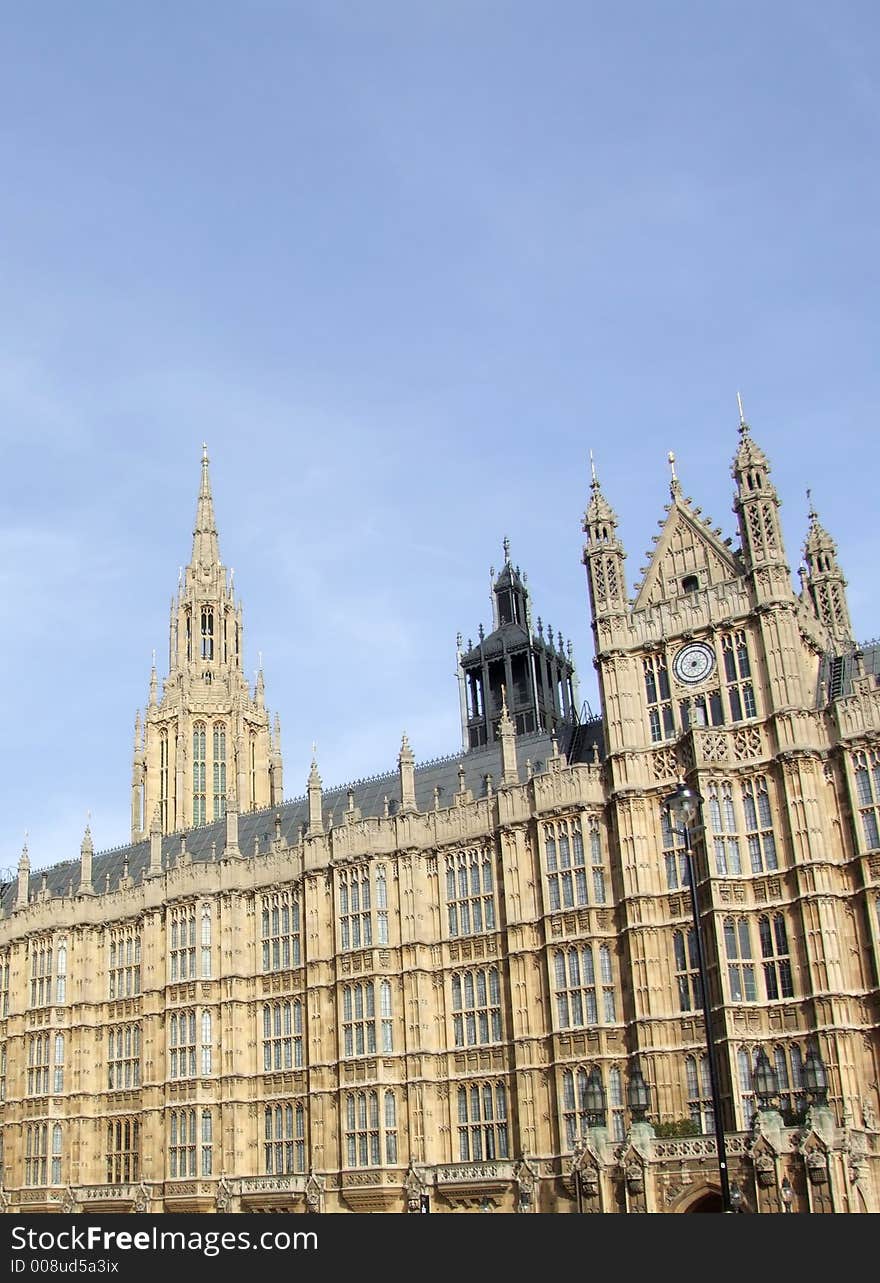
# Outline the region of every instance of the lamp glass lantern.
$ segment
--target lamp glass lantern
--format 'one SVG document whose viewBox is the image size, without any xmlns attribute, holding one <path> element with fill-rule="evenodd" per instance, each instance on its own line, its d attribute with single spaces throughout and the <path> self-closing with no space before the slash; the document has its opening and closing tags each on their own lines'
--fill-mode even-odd
<svg viewBox="0 0 880 1283">
<path fill-rule="evenodd" d="M 643 1121 L 649 1106 L 649 1094 L 647 1085 L 640 1068 L 635 1068 L 630 1075 L 627 1088 L 627 1102 L 633 1121 L 638 1123 Z"/>
<path fill-rule="evenodd" d="M 599 1069 L 595 1065 L 588 1076 L 584 1094 L 584 1104 L 589 1126 L 604 1126 L 605 1120 L 605 1094 Z"/>
<path fill-rule="evenodd" d="M 828 1081 L 826 1068 L 816 1049 L 811 1046 L 806 1057 L 803 1068 L 803 1084 L 806 1091 L 820 1105 L 825 1105 L 827 1097 Z"/>
<path fill-rule="evenodd" d="M 759 1102 L 759 1108 L 766 1110 L 770 1108 L 770 1102 L 779 1095 L 778 1075 L 770 1062 L 766 1052 L 763 1047 L 758 1050 L 755 1070 L 753 1077 L 754 1088 Z"/>
</svg>

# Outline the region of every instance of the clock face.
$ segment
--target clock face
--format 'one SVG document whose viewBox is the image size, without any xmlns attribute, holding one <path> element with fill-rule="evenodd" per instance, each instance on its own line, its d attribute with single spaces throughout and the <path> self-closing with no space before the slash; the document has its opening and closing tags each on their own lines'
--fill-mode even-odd
<svg viewBox="0 0 880 1283">
<path fill-rule="evenodd" d="M 715 657 L 713 649 L 704 643 L 693 643 L 685 646 L 677 654 L 673 663 L 673 673 L 680 682 L 690 684 L 697 684 L 708 678 L 715 666 Z"/>
</svg>

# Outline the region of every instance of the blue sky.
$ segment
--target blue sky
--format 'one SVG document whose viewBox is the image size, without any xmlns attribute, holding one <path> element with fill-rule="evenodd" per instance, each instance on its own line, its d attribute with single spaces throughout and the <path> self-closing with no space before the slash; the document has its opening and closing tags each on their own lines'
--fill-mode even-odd
<svg viewBox="0 0 880 1283">
<path fill-rule="evenodd" d="M 806 529 L 806 487 L 839 545 L 858 636 L 880 633 L 876 569 L 880 80 L 878 8 L 870 3 L 420 3 L 156 3 L 140 6 L 87 2 L 5 6 L 0 44 L 0 435 L 5 483 L 0 504 L 1 659 L 5 678 L 0 867 L 16 864 L 26 829 L 34 867 L 77 856 L 87 811 L 99 850 L 128 840 L 133 720 L 146 701 L 152 648 L 167 672 L 168 604 L 190 550 L 202 441 L 208 441 L 222 553 L 245 607 L 246 663 L 252 675 L 262 651 L 268 704 L 282 716 L 286 793 L 302 793 L 314 740 L 325 786 L 394 767 L 404 729 L 419 760 L 458 750 L 454 641 L 490 621 L 488 582 L 505 534 L 529 579 L 535 612 L 572 640 L 584 698 L 596 703 L 580 523 L 588 492 L 590 448 L 620 520 L 633 585 L 668 496 L 667 450 L 675 449 L 684 488 L 729 535 L 739 388 L 754 434 L 772 460 L 792 568 Z"/>
</svg>

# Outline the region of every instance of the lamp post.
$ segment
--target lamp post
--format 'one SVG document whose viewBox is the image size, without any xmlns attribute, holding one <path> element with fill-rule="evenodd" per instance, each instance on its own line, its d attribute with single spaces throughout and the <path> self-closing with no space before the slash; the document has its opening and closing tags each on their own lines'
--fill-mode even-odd
<svg viewBox="0 0 880 1283">
<path fill-rule="evenodd" d="M 719 1078 L 708 990 L 701 921 L 698 902 L 696 876 L 691 841 L 691 829 L 699 817 L 702 798 L 695 790 L 682 784 L 663 801 L 670 815 L 672 831 L 683 837 L 687 866 L 704 1024 L 713 1108 L 713 1116 L 721 1191 L 722 1213 L 733 1212 L 728 1172 L 725 1139 L 722 1117 Z"/>
</svg>

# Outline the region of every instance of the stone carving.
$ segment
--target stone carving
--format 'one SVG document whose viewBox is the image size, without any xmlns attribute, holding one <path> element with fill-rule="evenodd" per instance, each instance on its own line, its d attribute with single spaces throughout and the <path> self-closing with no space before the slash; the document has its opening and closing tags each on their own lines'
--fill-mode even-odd
<svg viewBox="0 0 880 1283">
<path fill-rule="evenodd" d="M 775 1166 L 772 1157 L 765 1150 L 757 1154 L 754 1160 L 755 1174 L 758 1185 L 762 1188 L 769 1188 L 775 1184 Z"/>
<path fill-rule="evenodd" d="M 305 1188 L 305 1194 L 307 1210 L 310 1213 L 321 1213 L 323 1206 L 324 1183 L 323 1178 L 319 1177 L 312 1173 L 307 1180 Z"/>
<path fill-rule="evenodd" d="M 819 1150 L 814 1148 L 808 1151 L 805 1157 L 809 1178 L 812 1184 L 816 1185 L 823 1184 L 828 1181 L 828 1167 L 827 1156 Z"/>
</svg>

